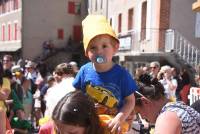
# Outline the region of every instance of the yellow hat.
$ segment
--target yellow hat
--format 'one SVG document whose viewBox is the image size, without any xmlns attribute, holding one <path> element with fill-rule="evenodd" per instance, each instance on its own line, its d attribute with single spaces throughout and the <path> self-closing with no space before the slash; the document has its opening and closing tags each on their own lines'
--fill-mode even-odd
<svg viewBox="0 0 200 134">
<path fill-rule="evenodd" d="M 105 16 L 101 15 L 89 15 L 82 21 L 83 33 L 83 42 L 85 51 L 85 53 L 91 40 L 98 35 L 106 34 L 111 36 L 112 37 L 117 40 L 118 43 L 119 41 L 114 31 L 108 22 Z"/>
</svg>

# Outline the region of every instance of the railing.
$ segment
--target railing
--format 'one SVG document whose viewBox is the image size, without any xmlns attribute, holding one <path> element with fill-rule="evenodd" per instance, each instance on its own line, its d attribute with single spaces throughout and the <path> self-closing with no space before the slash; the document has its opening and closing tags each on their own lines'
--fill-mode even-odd
<svg viewBox="0 0 200 134">
<path fill-rule="evenodd" d="M 189 42 L 187 39 L 178 32 L 176 30 L 170 29 L 166 31 L 165 38 L 165 51 L 168 52 L 175 52 L 177 54 L 184 60 L 189 64 L 193 66 L 194 68 L 198 65 L 200 64 L 200 50 Z"/>
</svg>

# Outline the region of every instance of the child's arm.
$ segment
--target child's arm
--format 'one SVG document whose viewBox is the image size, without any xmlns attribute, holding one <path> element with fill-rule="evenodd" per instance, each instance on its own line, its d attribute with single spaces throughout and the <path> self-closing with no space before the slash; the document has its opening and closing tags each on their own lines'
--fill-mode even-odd
<svg viewBox="0 0 200 134">
<path fill-rule="evenodd" d="M 118 114 L 114 117 L 114 119 L 110 121 L 108 126 L 111 130 L 111 132 L 120 131 L 121 127 L 120 129 L 120 126 L 127 118 L 134 108 L 135 104 L 135 97 L 133 92 L 132 94 L 128 96 L 125 98 L 125 102 L 123 106 L 120 110 Z"/>
</svg>

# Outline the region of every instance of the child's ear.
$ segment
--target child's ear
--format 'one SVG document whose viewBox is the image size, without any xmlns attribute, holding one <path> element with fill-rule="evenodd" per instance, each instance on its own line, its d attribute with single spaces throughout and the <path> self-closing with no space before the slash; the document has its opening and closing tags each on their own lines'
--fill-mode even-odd
<svg viewBox="0 0 200 134">
<path fill-rule="evenodd" d="M 119 48 L 119 43 L 117 43 L 114 45 L 114 49 L 116 53 L 117 52 Z"/>
</svg>

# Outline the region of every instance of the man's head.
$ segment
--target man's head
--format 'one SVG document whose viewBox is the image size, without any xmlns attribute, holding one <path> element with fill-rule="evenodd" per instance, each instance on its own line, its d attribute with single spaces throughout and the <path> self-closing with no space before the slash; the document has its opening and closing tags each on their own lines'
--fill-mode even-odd
<svg viewBox="0 0 200 134">
<path fill-rule="evenodd" d="M 115 43 L 119 45 L 119 41 L 114 31 L 108 22 L 106 18 L 102 15 L 89 15 L 82 21 L 83 33 L 83 40 L 85 52 L 86 56 L 88 56 L 88 48 L 90 47 L 91 43 L 91 41 L 100 36 L 102 36 L 101 37 L 105 35 L 112 39 Z"/>
<path fill-rule="evenodd" d="M 13 57 L 10 55 L 4 55 L 3 58 L 3 66 L 4 70 L 9 69 L 10 70 L 13 65 Z"/>
<path fill-rule="evenodd" d="M 156 61 L 152 62 L 150 64 L 150 71 L 151 75 L 156 76 L 157 76 L 158 73 L 160 69 L 160 63 Z"/>
<path fill-rule="evenodd" d="M 36 64 L 34 62 L 30 61 L 29 60 L 25 66 L 26 70 L 29 72 L 33 72 L 36 66 Z"/>
<path fill-rule="evenodd" d="M 76 71 L 76 74 L 79 70 L 77 62 L 73 61 L 69 62 L 69 65 L 71 65 L 75 73 Z"/>
</svg>

